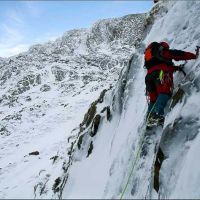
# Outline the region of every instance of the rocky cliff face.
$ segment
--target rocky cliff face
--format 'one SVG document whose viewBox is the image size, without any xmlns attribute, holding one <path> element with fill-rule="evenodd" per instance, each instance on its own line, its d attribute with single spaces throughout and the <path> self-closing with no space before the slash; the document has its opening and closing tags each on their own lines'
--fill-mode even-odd
<svg viewBox="0 0 200 200">
<path fill-rule="evenodd" d="M 117 80 L 121 69 L 128 64 L 129 58 L 133 54 L 135 45 L 139 43 L 143 33 L 146 16 L 145 14 L 136 14 L 126 16 L 121 18 L 101 20 L 97 22 L 89 29 L 81 29 L 69 31 L 53 42 L 49 42 L 32 46 L 29 51 L 9 58 L 0 58 L 0 116 L 1 120 L 0 127 L 0 135 L 1 139 L 0 144 L 1 151 L 0 156 L 1 161 L 0 170 L 0 198 L 18 197 L 21 198 L 44 197 L 49 197 L 56 192 L 56 184 L 59 185 L 59 174 L 62 174 L 63 159 L 66 155 L 66 145 L 68 137 L 73 137 L 72 130 L 77 127 L 82 120 L 83 113 L 86 111 L 91 102 L 97 98 L 102 90 L 110 88 Z M 22 195 L 25 185 L 27 189 Z M 30 153 L 37 152 L 36 155 Z"/>
<path fill-rule="evenodd" d="M 112 84 L 114 80 L 118 77 L 119 72 L 122 67 L 127 64 L 127 61 L 134 49 L 135 44 L 140 40 L 144 26 L 144 15 L 129 15 L 118 19 L 102 20 L 94 24 L 90 30 L 85 29 L 68 31 L 60 38 L 54 42 L 50 42 L 42 45 L 38 44 L 31 47 L 29 51 L 7 59 L 2 59 L 0 63 L 1 74 L 0 78 L 1 94 L 0 101 L 2 106 L 8 106 L 15 107 L 21 103 L 22 103 L 22 98 L 28 98 L 30 92 L 33 91 L 38 92 L 38 97 L 42 92 L 46 92 L 54 90 L 68 94 L 75 89 L 78 93 L 84 89 L 84 87 L 92 82 L 97 81 L 101 84 L 106 85 Z M 90 88 L 96 90 L 97 85 Z M 75 84 L 78 80 L 79 85 Z"/>
</svg>

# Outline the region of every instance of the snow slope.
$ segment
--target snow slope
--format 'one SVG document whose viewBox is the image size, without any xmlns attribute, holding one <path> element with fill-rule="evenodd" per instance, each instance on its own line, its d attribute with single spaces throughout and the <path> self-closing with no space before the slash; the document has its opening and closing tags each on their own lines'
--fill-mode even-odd
<svg viewBox="0 0 200 200">
<path fill-rule="evenodd" d="M 148 194 L 150 186 L 148 181 L 151 175 L 151 162 L 153 154 L 148 154 L 145 160 L 140 159 L 135 169 L 132 173 L 133 162 L 137 155 L 138 145 L 143 134 L 143 124 L 147 107 L 145 92 L 144 78 L 146 73 L 143 67 L 143 58 L 144 46 L 153 41 L 168 41 L 172 49 L 173 48 L 194 52 L 196 45 L 200 45 L 200 28 L 199 24 L 200 14 L 200 1 L 163 1 L 156 5 L 152 10 L 147 19 L 146 33 L 143 41 L 136 50 L 132 58 L 131 65 L 123 68 L 118 81 L 114 89 L 107 91 L 104 97 L 104 101 L 98 102 L 96 111 L 93 116 L 101 115 L 101 119 L 96 134 L 94 131 L 94 126 L 95 120 L 87 125 L 84 123 L 80 130 L 77 130 L 78 139 L 74 139 L 71 155 L 68 163 L 68 167 L 63 175 L 62 198 L 141 198 L 149 198 Z M 186 64 L 185 69 L 188 75 L 184 78 L 182 74 L 178 73 L 174 74 L 175 80 L 175 93 L 178 88 L 178 84 L 181 83 L 180 87 L 184 92 L 183 97 L 179 99 L 174 99 L 171 105 L 176 105 L 167 112 L 161 145 L 166 157 L 163 163 L 160 174 L 160 188 L 159 195 L 153 190 L 153 198 L 182 198 L 200 199 L 199 182 L 200 171 L 199 164 L 198 155 L 200 143 L 199 129 L 200 125 L 199 117 L 200 79 L 200 58 L 196 60 L 190 61 Z M 111 118 L 103 112 L 104 108 L 110 108 L 111 112 Z M 174 104 L 176 100 L 179 102 Z"/>
<path fill-rule="evenodd" d="M 134 47 L 140 39 L 143 32 L 144 26 L 145 14 L 134 14 L 125 16 L 120 18 L 101 20 L 97 22 L 89 29 L 81 29 L 68 31 L 64 35 L 53 42 L 49 42 L 32 46 L 29 51 L 6 59 L 0 59 L 0 141 L 0 198 L 58 198 L 56 186 L 59 182 L 59 177 L 62 176 L 64 170 L 63 163 L 68 158 L 67 149 L 70 144 L 67 139 L 75 136 L 72 130 L 77 128 L 89 106 L 100 94 L 103 89 L 108 88 L 115 83 L 118 78 L 121 68 L 127 65 L 128 60 L 134 51 Z M 40 155 L 28 155 L 33 152 Z"/>
</svg>

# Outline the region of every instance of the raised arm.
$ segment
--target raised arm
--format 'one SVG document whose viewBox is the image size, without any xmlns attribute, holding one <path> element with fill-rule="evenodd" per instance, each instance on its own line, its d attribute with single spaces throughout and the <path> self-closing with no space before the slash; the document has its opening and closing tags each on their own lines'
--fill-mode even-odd
<svg viewBox="0 0 200 200">
<path fill-rule="evenodd" d="M 173 59 L 177 61 L 182 60 L 187 60 L 196 59 L 197 57 L 196 55 L 190 52 L 186 52 L 181 50 L 169 49 L 164 49 L 162 52 L 162 56 L 166 59 Z"/>
</svg>

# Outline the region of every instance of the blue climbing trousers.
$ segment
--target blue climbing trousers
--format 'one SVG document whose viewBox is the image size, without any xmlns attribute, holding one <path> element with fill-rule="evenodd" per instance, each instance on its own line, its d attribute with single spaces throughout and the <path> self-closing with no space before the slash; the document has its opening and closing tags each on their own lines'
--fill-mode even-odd
<svg viewBox="0 0 200 200">
<path fill-rule="evenodd" d="M 155 113 L 159 115 L 163 115 L 162 116 L 164 115 L 164 110 L 167 104 L 167 103 L 171 96 L 166 94 L 159 94 L 157 99 L 156 102 L 150 102 L 148 106 L 148 109 L 147 114 L 149 115 L 151 113 Z"/>
</svg>

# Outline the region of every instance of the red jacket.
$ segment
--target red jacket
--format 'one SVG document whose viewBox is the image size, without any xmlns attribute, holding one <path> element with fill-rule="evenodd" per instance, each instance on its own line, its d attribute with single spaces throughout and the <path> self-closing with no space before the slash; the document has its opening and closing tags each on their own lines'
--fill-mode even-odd
<svg viewBox="0 0 200 200">
<path fill-rule="evenodd" d="M 196 55 L 190 52 L 181 51 L 181 50 L 164 49 L 163 50 L 161 54 L 162 57 L 167 60 L 172 61 L 172 59 L 176 61 L 184 60 L 188 60 L 195 59 L 198 57 Z M 170 72 L 174 72 L 175 71 L 175 67 L 171 65 L 167 64 L 163 61 L 163 63 L 159 63 L 158 65 L 153 66 L 149 69 L 147 71 L 148 74 L 152 73 L 154 71 L 161 70 Z"/>
</svg>

